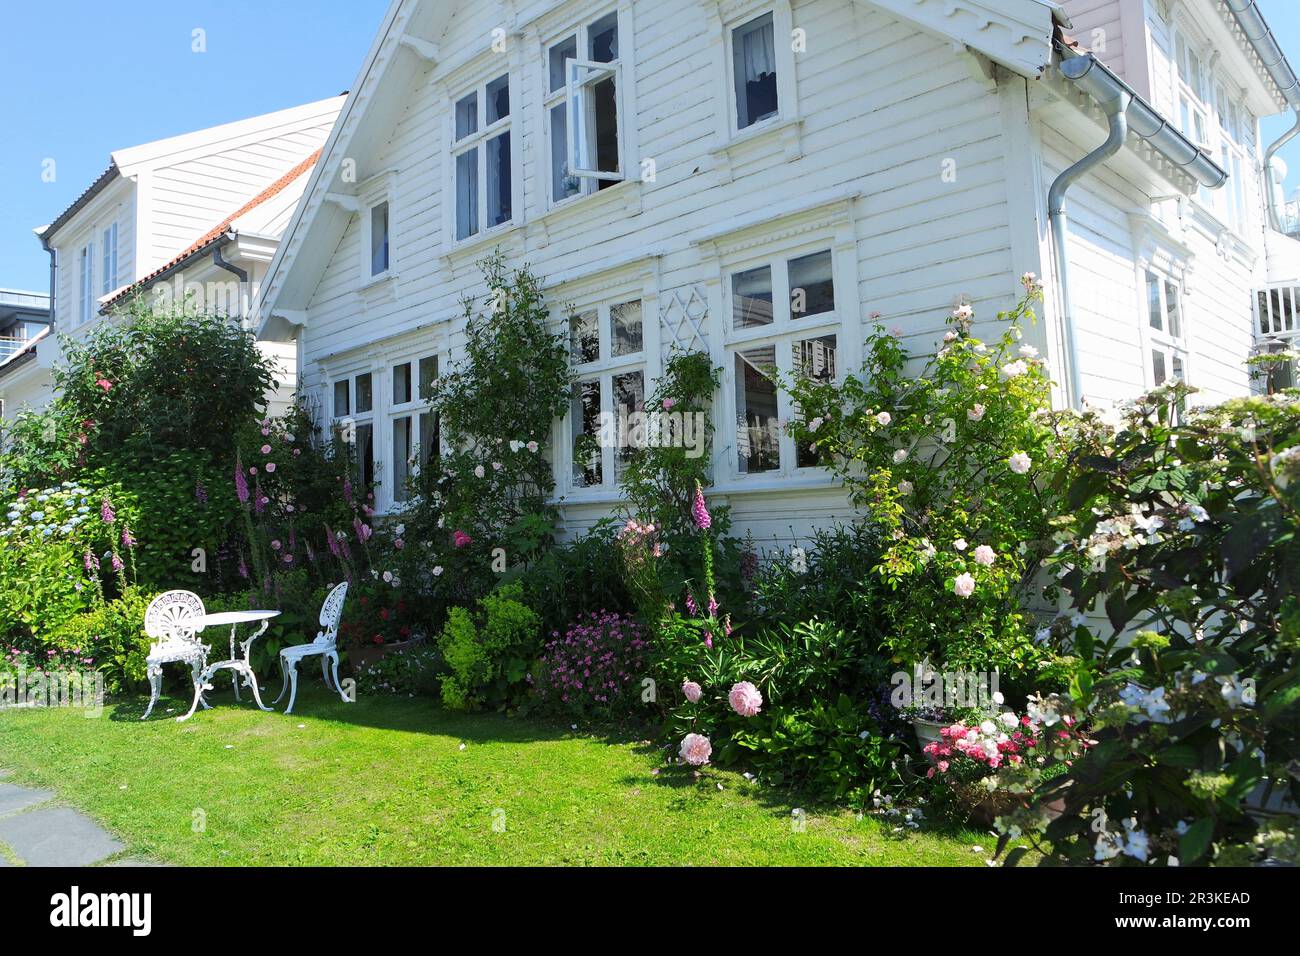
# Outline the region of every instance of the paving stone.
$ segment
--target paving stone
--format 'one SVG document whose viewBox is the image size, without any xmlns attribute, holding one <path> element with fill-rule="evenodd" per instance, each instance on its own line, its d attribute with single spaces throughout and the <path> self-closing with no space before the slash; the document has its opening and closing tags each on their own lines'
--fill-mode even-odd
<svg viewBox="0 0 1300 956">
<path fill-rule="evenodd" d="M 50 800 L 54 796 L 53 792 L 46 790 L 35 790 L 10 784 L 0 783 L 0 816 Z"/>
<path fill-rule="evenodd" d="M 68 807 L 52 807 L 26 812 L 0 819 L 0 841 L 11 847 L 18 857 L 31 866 L 85 866 L 124 850 L 124 846 L 110 836 L 92 820 Z"/>
</svg>

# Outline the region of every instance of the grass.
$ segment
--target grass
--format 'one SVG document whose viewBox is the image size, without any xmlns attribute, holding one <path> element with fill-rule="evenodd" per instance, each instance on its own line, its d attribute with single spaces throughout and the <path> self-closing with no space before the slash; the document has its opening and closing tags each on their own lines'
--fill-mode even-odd
<svg viewBox="0 0 1300 956">
<path fill-rule="evenodd" d="M 0 714 L 0 766 L 14 771 L 8 782 L 48 786 L 126 841 L 132 854 L 177 865 L 982 865 L 985 855 L 971 846 L 992 846 L 986 834 L 895 833 L 887 823 L 839 810 L 808 810 L 803 831 L 792 826 L 790 797 L 758 787 L 737 774 L 709 768 L 697 779 L 676 767 L 655 775 L 663 754 L 637 741 L 603 738 L 517 718 L 446 713 L 422 699 L 371 697 L 349 706 L 315 688 L 300 695 L 296 714 L 261 713 L 218 689 L 211 709 L 180 725 L 170 717 L 184 711 L 179 700 L 161 700 L 151 721 L 141 722 L 142 704 L 133 700 L 107 707 L 97 720 L 70 709 L 13 710 Z"/>
</svg>

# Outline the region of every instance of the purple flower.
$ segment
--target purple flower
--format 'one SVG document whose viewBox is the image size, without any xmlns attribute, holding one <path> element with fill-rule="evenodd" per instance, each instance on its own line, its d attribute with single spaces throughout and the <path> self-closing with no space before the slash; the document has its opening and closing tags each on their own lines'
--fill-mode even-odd
<svg viewBox="0 0 1300 956">
<path fill-rule="evenodd" d="M 101 510 L 101 518 L 105 524 L 110 524 L 114 523 L 116 516 L 109 500 L 105 498 L 102 503 Z"/>
<path fill-rule="evenodd" d="M 693 519 L 697 528 L 702 531 L 707 530 L 711 527 L 711 517 L 707 509 L 704 497 L 700 483 L 697 481 L 692 513 Z"/>
<path fill-rule="evenodd" d="M 195 492 L 195 498 L 200 503 L 206 504 L 208 500 L 208 495 L 205 487 L 202 481 L 198 480 L 196 483 Z"/>
<path fill-rule="evenodd" d="M 698 616 L 698 607 L 689 589 L 686 594 L 685 602 L 688 613 L 692 616 Z"/>
<path fill-rule="evenodd" d="M 122 571 L 124 567 L 123 563 L 117 553 L 113 553 L 111 563 L 112 568 L 114 572 L 118 572 Z"/>
<path fill-rule="evenodd" d="M 718 604 L 713 593 L 710 592 L 708 604 L 708 613 L 709 617 L 715 617 L 718 609 Z"/>
<path fill-rule="evenodd" d="M 249 499 L 249 489 L 242 465 L 237 455 L 237 460 L 234 478 L 237 497 L 241 504 L 247 503 Z"/>
<path fill-rule="evenodd" d="M 128 526 L 124 523 L 121 535 L 121 542 L 123 547 L 129 549 L 134 548 L 137 542 L 131 533 Z"/>
</svg>

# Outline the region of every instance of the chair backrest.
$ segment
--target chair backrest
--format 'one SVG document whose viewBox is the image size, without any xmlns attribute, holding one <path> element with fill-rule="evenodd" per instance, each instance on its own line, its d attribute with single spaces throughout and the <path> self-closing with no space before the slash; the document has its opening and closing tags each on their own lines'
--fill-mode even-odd
<svg viewBox="0 0 1300 956">
<path fill-rule="evenodd" d="M 146 611 L 144 625 L 146 634 L 155 641 L 171 639 L 196 641 L 197 621 L 206 613 L 203 602 L 197 594 L 184 590 L 172 590 L 159 595 L 151 602 Z"/>
<path fill-rule="evenodd" d="M 335 646 L 337 642 L 337 635 L 343 607 L 348 588 L 348 582 L 344 581 L 332 589 L 324 601 L 320 612 L 319 623 L 323 629 L 316 637 L 315 642 Z"/>
</svg>

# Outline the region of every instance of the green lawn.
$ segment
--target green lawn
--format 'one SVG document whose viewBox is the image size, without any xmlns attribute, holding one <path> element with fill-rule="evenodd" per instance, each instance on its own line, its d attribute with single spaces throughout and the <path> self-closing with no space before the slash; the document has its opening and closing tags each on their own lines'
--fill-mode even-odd
<svg viewBox="0 0 1300 956">
<path fill-rule="evenodd" d="M 300 695 L 296 714 L 260 713 L 222 688 L 210 696 L 215 708 L 178 725 L 167 712 L 184 713 L 179 700 L 161 700 L 152 720 L 141 723 L 142 704 L 129 700 L 90 720 L 75 710 L 12 710 L 0 714 L 0 767 L 14 771 L 8 782 L 45 785 L 125 839 L 132 854 L 180 865 L 373 865 L 377 864 L 596 865 L 782 864 L 787 865 L 982 865 L 987 854 L 971 850 L 973 845 L 993 846 L 988 834 L 893 833 L 893 827 L 842 811 L 808 812 L 802 833 L 791 825 L 791 797 L 761 789 L 738 774 L 708 769 L 697 779 L 674 769 L 653 775 L 663 757 L 637 741 L 611 740 L 521 719 L 446 713 L 422 699 L 370 698 L 349 706 L 315 688 Z"/>
</svg>

